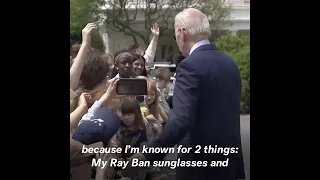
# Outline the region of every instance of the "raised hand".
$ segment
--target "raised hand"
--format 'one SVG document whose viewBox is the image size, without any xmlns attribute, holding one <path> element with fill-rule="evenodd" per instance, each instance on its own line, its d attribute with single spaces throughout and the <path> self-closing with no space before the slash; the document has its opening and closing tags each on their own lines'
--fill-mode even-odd
<svg viewBox="0 0 320 180">
<path fill-rule="evenodd" d="M 118 77 L 114 77 L 114 78 L 108 81 L 108 88 L 106 92 L 104 94 L 99 100 L 100 103 L 104 105 L 108 108 L 114 110 L 120 109 L 119 108 L 119 104 L 121 103 L 121 99 L 125 97 L 124 95 L 118 95 L 116 91 L 117 84 L 119 80 L 119 78 Z"/>
<path fill-rule="evenodd" d="M 108 88 L 105 94 L 109 97 L 116 98 L 119 96 L 116 91 L 116 87 L 119 80 L 119 78 L 118 77 L 114 77 L 114 78 L 108 81 Z"/>
<path fill-rule="evenodd" d="M 155 25 L 154 23 L 151 29 L 152 34 L 155 36 L 159 36 L 160 33 L 159 26 L 156 22 Z"/>
<path fill-rule="evenodd" d="M 92 99 L 90 94 L 88 93 L 82 93 L 80 96 L 78 106 L 84 107 L 87 108 L 92 104 Z"/>
<path fill-rule="evenodd" d="M 97 29 L 97 26 L 93 23 L 88 23 L 84 29 L 82 31 L 82 35 L 83 41 L 82 39 L 82 44 L 85 44 L 90 45 L 91 43 L 91 33 L 93 29 Z"/>
</svg>

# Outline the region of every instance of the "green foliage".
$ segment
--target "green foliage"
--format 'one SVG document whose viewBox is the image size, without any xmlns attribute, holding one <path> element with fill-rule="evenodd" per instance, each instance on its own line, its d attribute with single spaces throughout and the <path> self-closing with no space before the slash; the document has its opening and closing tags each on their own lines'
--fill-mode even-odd
<svg viewBox="0 0 320 180">
<path fill-rule="evenodd" d="M 98 31 L 99 30 L 96 30 L 92 32 L 92 46 L 93 48 L 101 51 L 104 52 L 105 48 L 105 46 L 101 36 Z"/>
<path fill-rule="evenodd" d="M 250 35 L 250 30 L 238 30 L 236 34 L 239 36 L 242 35 Z"/>
<path fill-rule="evenodd" d="M 231 35 L 232 33 L 231 31 L 227 30 L 212 30 L 211 35 L 210 41 L 213 42 L 214 42 L 218 39 L 223 36 Z"/>
<path fill-rule="evenodd" d="M 72 33 L 76 34 L 81 37 L 81 32 L 84 27 L 89 23 L 94 21 L 93 17 L 94 7 L 92 3 L 92 0 L 70 0 L 70 33 Z M 104 51 L 105 47 L 102 38 L 97 30 L 92 33 L 92 47 L 99 50 Z"/>
<path fill-rule="evenodd" d="M 139 44 L 137 38 L 142 39 L 145 45 L 149 45 L 150 29 L 153 23 L 158 23 L 160 27 L 160 36 L 172 34 L 175 15 L 179 12 L 187 8 L 192 7 L 200 10 L 207 15 L 211 24 L 214 24 L 214 29 L 219 29 L 220 25 L 226 20 L 230 19 L 230 14 L 231 6 L 227 4 L 227 0 L 184 0 L 174 1 L 162 0 L 134 1 L 122 0 L 118 1 L 94 0 L 95 6 L 106 7 L 110 7 L 103 9 L 96 9 L 95 12 L 96 17 L 105 25 L 105 28 L 112 31 L 121 32 L 126 35 L 131 36 L 135 44 Z M 137 28 L 138 21 L 141 26 Z M 140 29 L 142 26 L 143 30 Z"/>
<path fill-rule="evenodd" d="M 230 56 L 234 59 L 238 66 L 241 75 L 242 83 L 241 109 L 242 113 L 250 113 L 250 36 L 248 35 L 232 36 L 234 35 L 224 35 L 226 36 L 221 36 L 215 43 L 219 50 Z"/>
<path fill-rule="evenodd" d="M 91 0 L 70 0 L 70 32 L 80 33 L 83 28 L 84 28 L 89 21 L 90 23 L 92 19 L 91 14 L 92 9 L 91 4 L 90 5 Z"/>
</svg>

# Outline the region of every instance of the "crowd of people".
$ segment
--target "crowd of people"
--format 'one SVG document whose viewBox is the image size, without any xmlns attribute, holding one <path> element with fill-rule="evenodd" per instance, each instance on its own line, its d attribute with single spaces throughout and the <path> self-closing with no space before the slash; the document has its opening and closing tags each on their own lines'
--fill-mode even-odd
<svg viewBox="0 0 320 180">
<path fill-rule="evenodd" d="M 206 16 L 196 9 L 188 9 L 178 14 L 175 21 L 175 39 L 181 52 L 177 59 L 178 70 L 173 108 L 170 107 L 167 101 L 168 95 L 168 84 L 172 75 L 168 69 L 164 68 L 157 69 L 155 78 L 149 76 L 147 64 L 154 61 L 158 38 L 160 33 L 158 24 L 154 24 L 151 30 L 153 37 L 146 50 L 136 45 L 123 48 L 112 55 L 108 53 L 97 51 L 91 47 L 91 33 L 98 27 L 93 23 L 87 24 L 82 31 L 82 43 L 70 39 L 70 162 L 71 168 L 70 179 L 79 180 L 90 180 L 94 175 L 97 180 L 116 179 L 146 180 L 153 179 L 167 179 L 168 175 L 159 168 L 146 168 L 138 173 L 124 173 L 121 168 L 109 167 L 103 169 L 91 167 L 92 158 L 101 159 L 105 161 L 115 158 L 123 160 L 129 160 L 133 157 L 145 159 L 155 159 L 149 155 L 142 155 L 123 153 L 118 154 L 88 153 L 81 153 L 83 145 L 90 147 L 124 147 L 128 144 L 132 147 L 140 147 L 144 144 L 151 144 L 160 146 L 173 146 L 187 134 L 191 146 L 198 144 L 209 144 L 213 141 L 227 145 L 237 145 L 238 141 L 237 131 L 238 125 L 234 128 L 233 121 L 239 118 L 238 109 L 240 105 L 238 74 L 230 71 L 221 59 L 226 60 L 228 66 L 236 67 L 230 60 L 219 52 L 213 52 L 210 57 L 216 56 L 217 66 L 210 64 L 205 65 L 199 76 L 195 74 L 199 65 L 190 64 L 191 53 L 196 55 L 200 46 L 211 50 L 206 40 L 211 32 Z M 147 96 L 125 96 L 116 94 L 116 88 L 119 78 L 144 78 L 147 82 Z M 224 124 L 211 128 L 215 131 L 206 129 L 214 119 L 208 113 L 218 114 L 216 121 Z M 212 69 L 229 72 L 230 76 L 223 72 L 223 78 L 211 74 Z M 206 63 L 213 63 L 202 53 L 196 60 Z M 209 175 L 207 170 L 202 170 L 200 176 L 189 175 L 190 179 Z M 230 143 L 225 143 L 217 139 L 217 133 L 221 133 L 218 138 L 227 138 Z M 234 169 L 224 172 L 219 172 L 217 177 L 223 177 L 224 173 L 234 173 Z M 209 100 L 216 110 L 210 110 L 207 100 Z M 231 93 L 228 88 L 233 88 L 238 93 Z M 198 155 L 187 159 L 204 158 Z M 216 86 L 203 85 L 203 81 Z M 215 134 L 207 135 L 208 140 L 204 134 L 209 132 Z M 221 127 L 226 128 L 226 132 L 221 132 Z M 196 125 L 197 129 L 191 130 L 192 126 Z M 191 24 L 198 21 L 203 24 L 195 24 Z M 180 173 L 177 179 L 183 179 Z M 168 138 L 173 138 L 167 144 Z M 209 159 L 213 157 L 205 155 Z M 223 109 L 228 108 L 232 110 Z"/>
<path fill-rule="evenodd" d="M 167 103 L 168 95 L 168 84 L 172 75 L 168 68 L 158 68 L 156 71 L 155 81 L 147 72 L 146 63 L 152 63 L 154 60 L 159 32 L 159 28 L 158 24 L 154 24 L 151 30 L 153 37 L 147 49 L 134 45 L 119 50 L 114 55 L 96 50 L 91 47 L 91 33 L 98 27 L 93 23 L 89 23 L 82 31 L 82 43 L 70 39 L 70 121 L 71 145 L 71 160 L 72 168 L 71 175 L 73 179 L 90 179 L 91 175 L 91 162 L 92 158 L 102 158 L 95 154 L 81 154 L 81 149 L 83 144 L 92 147 L 104 147 L 108 146 L 123 147 L 128 144 L 134 147 L 138 147 L 144 142 L 153 140 L 160 134 L 165 123 L 171 106 Z M 145 97 L 121 96 L 116 95 L 115 89 L 118 78 L 145 78 L 147 81 L 148 93 Z M 112 178 L 118 179 L 122 178 L 120 170 L 107 168 L 103 171 L 114 174 Z M 128 154 L 114 154 L 115 157 L 125 159 L 130 155 Z M 97 128 L 105 129 L 105 134 L 95 134 Z M 152 171 L 144 174 L 144 176 L 151 176 L 155 173 Z M 102 109 L 100 105 L 104 105 L 109 108 Z M 88 127 L 93 134 L 88 135 Z M 113 157 L 109 153 L 108 158 Z M 106 117 L 108 122 L 104 122 Z"/>
</svg>

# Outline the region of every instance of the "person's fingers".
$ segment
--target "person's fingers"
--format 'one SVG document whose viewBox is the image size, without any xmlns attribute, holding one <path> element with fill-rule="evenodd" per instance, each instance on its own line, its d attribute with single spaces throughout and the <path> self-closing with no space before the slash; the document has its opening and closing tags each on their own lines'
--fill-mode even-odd
<svg viewBox="0 0 320 180">
<path fill-rule="evenodd" d="M 112 86 L 117 86 L 118 83 L 120 79 L 118 78 L 119 79 L 115 79 L 113 82 Z"/>
<path fill-rule="evenodd" d="M 93 97 L 89 96 L 84 97 L 87 99 L 85 100 L 92 100 L 92 98 Z"/>
<path fill-rule="evenodd" d="M 88 23 L 87 26 L 92 25 L 96 25 L 93 23 Z"/>
<path fill-rule="evenodd" d="M 83 30 L 87 30 L 90 25 L 90 23 L 88 23 L 84 28 Z"/>
<path fill-rule="evenodd" d="M 89 26 L 87 31 L 90 32 L 94 29 L 96 29 L 96 26 L 94 24 L 93 26 Z"/>
<path fill-rule="evenodd" d="M 84 32 L 90 33 L 92 30 L 93 29 L 97 28 L 95 27 L 97 26 L 93 23 L 88 23 L 84 29 L 83 28 Z"/>
<path fill-rule="evenodd" d="M 111 85 L 118 79 L 120 78 L 117 77 L 115 77 L 113 78 L 108 81 L 109 85 Z"/>
<path fill-rule="evenodd" d="M 79 103 L 82 104 L 87 101 L 86 100 L 84 93 L 82 93 L 79 98 Z"/>
<path fill-rule="evenodd" d="M 111 93 L 115 95 L 117 95 L 116 91 L 117 83 L 119 80 L 115 80 L 109 87 L 110 94 Z"/>
<path fill-rule="evenodd" d="M 88 25 L 89 27 L 89 22 L 84 28 L 85 29 L 87 29 Z"/>
<path fill-rule="evenodd" d="M 94 26 L 96 24 L 92 23 L 88 23 L 85 28 L 87 28 L 91 26 Z"/>
<path fill-rule="evenodd" d="M 86 94 L 84 95 L 87 100 L 92 100 L 92 98 L 90 94 Z"/>
</svg>

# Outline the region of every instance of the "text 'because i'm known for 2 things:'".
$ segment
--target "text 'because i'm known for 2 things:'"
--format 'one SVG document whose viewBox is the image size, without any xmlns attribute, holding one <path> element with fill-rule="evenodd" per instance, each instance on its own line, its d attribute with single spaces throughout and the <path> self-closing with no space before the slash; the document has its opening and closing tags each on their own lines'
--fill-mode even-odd
<svg viewBox="0 0 320 180">
<path fill-rule="evenodd" d="M 207 153 L 222 154 L 226 156 L 230 155 L 228 154 L 233 154 L 238 153 L 238 147 L 220 147 L 216 145 L 212 146 L 213 145 L 207 145 L 203 148 L 199 145 L 198 145 L 194 148 L 194 152 L 192 147 L 184 147 L 181 145 L 179 145 L 176 150 L 174 147 L 167 148 L 151 147 L 144 146 L 143 144 L 142 148 L 136 147 L 131 147 L 130 145 L 126 145 L 124 149 L 123 149 L 119 147 L 111 147 L 101 148 L 97 147 L 95 148 L 91 147 L 87 148 L 84 144 L 82 148 L 82 153 L 120 153 L 118 154 L 125 153 L 131 153 L 129 154 L 141 153 L 184 153 L 182 154 L 188 153 Z"/>
<path fill-rule="evenodd" d="M 211 146 L 213 145 L 204 146 L 203 151 L 201 146 L 198 144 L 192 152 L 192 147 L 184 147 L 180 145 L 176 149 L 172 147 L 173 148 L 164 148 L 150 147 L 144 146 L 141 148 L 135 148 L 128 145 L 123 149 L 118 147 L 118 148 L 114 147 L 110 148 L 87 148 L 83 145 L 82 153 L 117 153 L 121 154 L 123 150 L 125 153 L 129 153 L 133 154 L 141 152 L 142 153 L 217 153 L 222 154 L 227 157 L 229 154 L 233 154 L 238 153 L 238 147 L 218 147 L 217 145 Z M 108 161 L 104 161 L 100 159 L 92 159 L 92 166 L 103 168 L 107 166 L 114 167 L 120 167 L 124 169 L 129 165 L 133 167 L 169 167 L 173 169 L 177 167 L 206 167 L 210 164 L 210 167 L 227 167 L 229 163 L 229 158 L 227 158 L 223 161 L 183 161 L 179 159 L 172 161 L 152 161 L 154 162 L 146 161 L 141 161 L 137 159 L 132 159 L 132 161 L 125 161 L 122 159 L 117 159 L 115 158 Z"/>
</svg>

